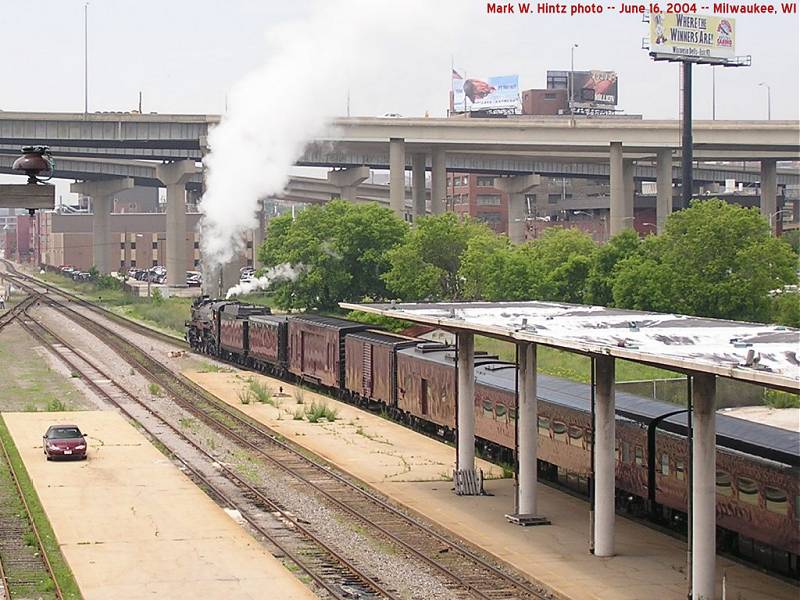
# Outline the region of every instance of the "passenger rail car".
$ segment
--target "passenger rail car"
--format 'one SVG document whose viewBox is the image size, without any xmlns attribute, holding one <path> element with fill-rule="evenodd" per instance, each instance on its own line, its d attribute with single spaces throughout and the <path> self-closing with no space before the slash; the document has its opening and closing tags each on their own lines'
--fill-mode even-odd
<svg viewBox="0 0 800 600">
<path fill-rule="evenodd" d="M 187 339 L 195 350 L 286 378 L 309 381 L 348 401 L 388 412 L 396 419 L 448 440 L 454 439 L 456 394 L 455 349 L 436 343 L 400 336 L 347 320 L 313 315 L 271 316 L 254 307 L 203 298 L 197 301 L 187 326 Z M 800 579 L 800 452 L 796 433 L 717 414 L 717 515 L 719 547 L 772 570 Z M 661 523 L 685 529 L 689 462 L 686 439 L 686 414 L 664 418 L 655 433 L 655 454 L 648 455 L 648 426 L 654 418 L 676 411 L 677 406 L 621 392 L 616 393 L 616 478 L 618 508 L 640 515 L 655 515 Z M 540 374 L 537 381 L 539 476 L 587 495 L 590 486 L 592 430 L 589 385 Z M 514 447 L 516 420 L 516 367 L 493 356 L 475 353 L 475 428 L 478 444 L 488 453 L 510 459 Z M 647 505 L 650 487 L 655 489 L 655 506 Z"/>
</svg>

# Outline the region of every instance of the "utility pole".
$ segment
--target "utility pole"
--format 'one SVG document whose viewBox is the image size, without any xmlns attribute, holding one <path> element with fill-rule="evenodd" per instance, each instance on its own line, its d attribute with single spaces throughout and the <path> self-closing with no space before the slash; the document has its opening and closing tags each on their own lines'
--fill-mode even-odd
<svg viewBox="0 0 800 600">
<path fill-rule="evenodd" d="M 692 118 L 692 62 L 681 62 L 682 68 L 683 91 L 682 106 L 683 128 L 682 135 L 682 170 L 681 209 L 688 208 L 692 197 L 693 179 L 692 167 L 693 161 Z"/>
<path fill-rule="evenodd" d="M 84 5 L 84 100 L 85 98 L 84 113 L 85 117 L 88 116 L 88 7 L 89 3 L 87 1 Z"/>
</svg>

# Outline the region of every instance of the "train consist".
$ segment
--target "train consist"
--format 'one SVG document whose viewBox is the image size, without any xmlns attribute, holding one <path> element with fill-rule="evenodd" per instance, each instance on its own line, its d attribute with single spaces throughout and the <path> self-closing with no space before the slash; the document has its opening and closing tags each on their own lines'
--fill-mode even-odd
<svg viewBox="0 0 800 600">
<path fill-rule="evenodd" d="M 389 413 L 394 419 L 450 441 L 454 438 L 456 398 L 455 350 L 443 344 L 392 334 L 361 323 L 336 318 L 304 314 L 288 316 L 271 315 L 268 308 L 203 297 L 195 302 L 187 329 L 187 341 L 197 351 L 285 379 L 308 382 L 347 401 Z M 795 432 L 721 415 L 717 416 L 717 503 L 718 547 L 772 571 L 800 580 L 800 450 Z M 686 527 L 688 464 L 685 414 L 668 416 L 653 430 L 654 442 L 648 439 L 648 424 L 658 417 L 676 412 L 676 406 L 625 393 L 616 393 L 616 469 L 618 509 L 649 516 L 678 530 Z M 590 386 L 542 374 L 538 378 L 539 476 L 588 495 L 591 472 L 591 440 Z M 475 353 L 475 428 L 478 444 L 486 453 L 510 459 L 514 446 L 516 418 L 516 365 L 485 354 Z"/>
</svg>

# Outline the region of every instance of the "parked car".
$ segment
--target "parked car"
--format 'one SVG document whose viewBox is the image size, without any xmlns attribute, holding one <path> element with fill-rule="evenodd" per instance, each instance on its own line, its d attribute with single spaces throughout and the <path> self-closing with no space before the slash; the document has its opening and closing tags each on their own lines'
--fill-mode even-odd
<svg viewBox="0 0 800 600">
<path fill-rule="evenodd" d="M 76 270 L 71 273 L 71 277 L 74 281 L 78 282 L 85 281 L 89 281 L 91 278 L 91 274 L 87 272 L 84 272 Z"/>
<path fill-rule="evenodd" d="M 202 276 L 200 272 L 194 271 L 186 271 L 186 282 L 188 286 L 196 287 L 202 285 Z"/>
<path fill-rule="evenodd" d="M 43 437 L 43 451 L 47 460 L 51 460 L 55 458 L 73 458 L 81 460 L 87 458 L 87 444 L 84 435 L 76 425 L 55 425 L 48 428 Z"/>
</svg>

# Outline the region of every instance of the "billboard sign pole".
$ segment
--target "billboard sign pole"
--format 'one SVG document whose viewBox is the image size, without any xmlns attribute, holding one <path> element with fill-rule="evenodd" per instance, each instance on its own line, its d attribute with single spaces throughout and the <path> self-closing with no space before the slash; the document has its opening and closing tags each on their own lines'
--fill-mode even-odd
<svg viewBox="0 0 800 600">
<path fill-rule="evenodd" d="M 735 56 L 735 20 L 724 17 L 689 14 L 665 14 L 654 12 L 644 19 L 649 22 L 650 30 L 649 42 L 644 44 L 654 61 L 680 62 L 682 67 L 682 112 L 681 209 L 687 208 L 692 198 L 693 182 L 692 100 L 692 64 L 720 65 L 728 67 L 751 66 L 751 56 L 741 57 Z"/>
</svg>

